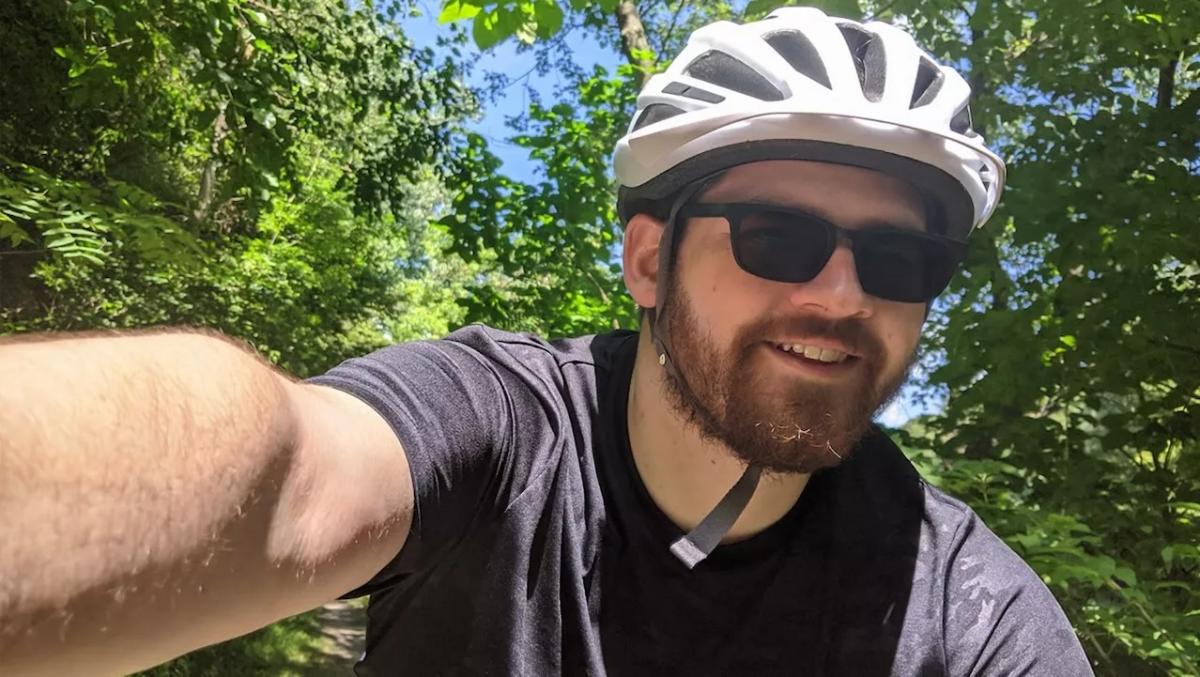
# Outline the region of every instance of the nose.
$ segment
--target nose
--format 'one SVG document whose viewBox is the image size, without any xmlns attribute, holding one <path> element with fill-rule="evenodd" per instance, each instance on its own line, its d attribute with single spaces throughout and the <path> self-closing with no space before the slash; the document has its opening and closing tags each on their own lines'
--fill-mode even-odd
<svg viewBox="0 0 1200 677">
<path fill-rule="evenodd" d="M 831 318 L 869 317 L 872 313 L 872 299 L 862 290 L 852 252 L 844 242 L 838 245 L 830 259 L 817 276 L 808 282 L 795 284 L 790 297 L 791 303 L 797 307 L 819 312 Z"/>
</svg>

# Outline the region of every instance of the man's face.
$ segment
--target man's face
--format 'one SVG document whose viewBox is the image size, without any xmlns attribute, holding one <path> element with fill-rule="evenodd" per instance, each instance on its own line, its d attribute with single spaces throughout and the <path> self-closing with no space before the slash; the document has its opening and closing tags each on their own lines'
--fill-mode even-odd
<svg viewBox="0 0 1200 677">
<path fill-rule="evenodd" d="M 836 464 L 846 457 L 870 424 L 871 417 L 900 387 L 913 360 L 925 311 L 924 304 L 889 301 L 866 295 L 860 287 L 851 251 L 843 241 L 818 276 L 806 283 L 783 283 L 760 278 L 742 270 L 733 259 L 728 221 L 719 217 L 690 219 L 678 249 L 665 308 L 672 359 L 682 379 L 662 371 L 672 404 L 707 436 L 725 443 L 743 460 L 777 472 L 808 472 Z M 729 171 L 696 202 L 757 202 L 800 208 L 851 230 L 881 224 L 924 229 L 924 212 L 916 193 L 899 180 L 866 169 L 799 161 L 773 161 L 740 166 Z"/>
</svg>

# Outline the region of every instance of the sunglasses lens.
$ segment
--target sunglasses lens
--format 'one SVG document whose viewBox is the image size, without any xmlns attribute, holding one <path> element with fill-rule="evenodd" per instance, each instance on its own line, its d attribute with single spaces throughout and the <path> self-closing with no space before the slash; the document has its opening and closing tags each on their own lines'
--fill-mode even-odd
<svg viewBox="0 0 1200 677">
<path fill-rule="evenodd" d="M 862 288 L 866 293 L 885 299 L 904 302 L 926 302 L 938 295 L 946 287 L 961 258 L 961 248 L 954 243 L 927 238 L 919 235 L 899 232 L 880 232 L 861 239 L 855 248 L 855 261 Z"/>
<path fill-rule="evenodd" d="M 824 224 L 818 220 L 796 214 L 762 209 L 740 215 L 733 243 L 734 255 L 740 266 L 748 272 L 761 277 L 781 282 L 805 282 L 814 278 L 828 261 L 831 251 L 831 236 Z"/>
</svg>

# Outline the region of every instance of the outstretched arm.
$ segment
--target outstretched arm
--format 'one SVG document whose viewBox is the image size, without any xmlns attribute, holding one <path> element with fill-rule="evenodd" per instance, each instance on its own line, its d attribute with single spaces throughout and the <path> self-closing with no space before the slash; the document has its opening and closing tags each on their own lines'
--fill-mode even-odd
<svg viewBox="0 0 1200 677">
<path fill-rule="evenodd" d="M 329 388 L 292 382 L 240 346 L 215 334 L 179 331 L 101 337 L 73 335 L 19 337 L 0 342 L 0 663 L 8 674 L 122 673 L 144 668 L 202 646 L 239 635 L 323 603 L 366 581 L 396 554 L 408 533 L 413 494 L 404 454 L 393 432 L 378 414 L 354 397 Z"/>
</svg>

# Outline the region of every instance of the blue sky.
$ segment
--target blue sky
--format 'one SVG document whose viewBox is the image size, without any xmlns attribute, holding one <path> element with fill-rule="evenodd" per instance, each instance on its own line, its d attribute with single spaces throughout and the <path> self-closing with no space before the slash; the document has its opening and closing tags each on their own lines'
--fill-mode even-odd
<svg viewBox="0 0 1200 677">
<path fill-rule="evenodd" d="M 515 78 L 529 73 L 524 82 L 511 85 L 494 101 L 484 102 L 481 119 L 471 124 L 472 128 L 487 138 L 491 149 L 503 162 L 503 171 L 512 178 L 527 181 L 534 179 L 537 166 L 529 158 L 525 150 L 506 141 L 512 134 L 505 121 L 528 107 L 526 84 L 536 92 L 543 101 L 550 101 L 556 89 L 567 83 L 553 70 L 543 76 L 532 71 L 536 59 L 531 51 L 521 52 L 515 40 L 509 40 L 482 54 L 472 43 L 464 47 L 465 53 L 474 57 L 474 65 L 467 81 L 471 86 L 484 87 L 486 74 L 490 72 L 504 73 Z M 436 48 L 436 39 L 450 35 L 449 29 L 436 21 L 437 0 L 418 0 L 417 5 L 423 15 L 404 20 L 402 24 L 407 36 L 418 47 Z M 572 49 L 576 63 L 589 69 L 595 64 L 603 65 L 612 71 L 622 62 L 623 57 L 576 32 L 567 35 L 567 43 Z M 911 418 L 928 412 L 914 400 L 915 389 L 907 388 L 877 419 L 886 426 L 899 426 Z"/>
<path fill-rule="evenodd" d="M 472 125 L 472 129 L 482 134 L 489 140 L 492 151 L 502 160 L 505 173 L 514 179 L 527 180 L 533 178 L 536 165 L 530 161 L 525 150 L 507 142 L 512 133 L 506 126 L 505 120 L 525 110 L 528 105 L 527 86 L 535 91 L 543 101 L 550 101 L 556 89 L 568 83 L 554 71 L 542 76 L 533 71 L 535 56 L 529 49 L 521 53 L 516 40 L 511 39 L 482 54 L 472 43 L 464 47 L 464 53 L 475 57 L 473 68 L 467 79 L 468 84 L 482 89 L 487 73 L 503 73 L 514 78 L 527 74 L 521 81 L 510 86 L 494 101 L 484 102 L 482 119 Z M 402 24 L 408 38 L 418 46 L 436 48 L 437 37 L 449 37 L 450 30 L 437 22 L 438 0 L 419 0 L 416 4 L 423 15 L 404 20 Z M 567 34 L 567 42 L 573 52 L 575 62 L 588 70 L 598 63 L 613 71 L 623 62 L 620 55 L 606 49 L 595 41 L 584 39 L 579 30 Z"/>
</svg>

